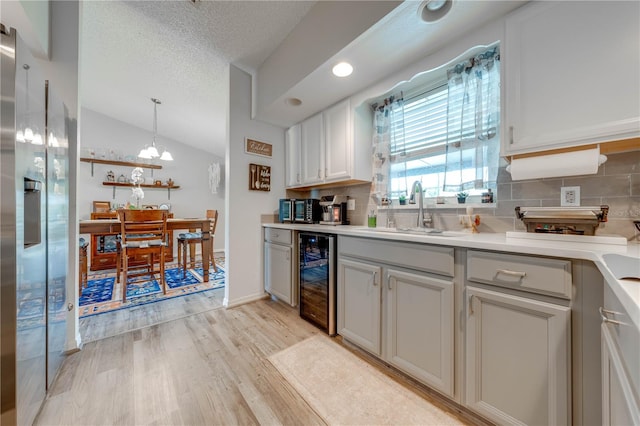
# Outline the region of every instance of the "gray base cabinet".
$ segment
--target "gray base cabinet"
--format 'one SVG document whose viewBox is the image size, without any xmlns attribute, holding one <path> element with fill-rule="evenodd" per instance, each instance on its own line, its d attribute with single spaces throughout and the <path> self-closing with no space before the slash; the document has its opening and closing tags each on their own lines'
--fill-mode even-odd
<svg viewBox="0 0 640 426">
<path fill-rule="evenodd" d="M 640 408 L 626 374 L 624 366 L 614 339 L 606 324 L 602 325 L 602 357 L 603 379 L 603 420 L 602 424 L 606 426 L 625 425 L 636 425 L 640 424 Z"/>
<path fill-rule="evenodd" d="M 344 338 L 373 354 L 425 384 L 450 397 L 454 398 L 454 283 L 453 276 L 454 252 L 452 248 L 448 248 L 379 241 L 372 245 L 367 240 L 341 237 L 339 241 L 338 276 L 338 333 Z"/>
<path fill-rule="evenodd" d="M 454 391 L 454 343 L 453 339 L 454 333 L 453 280 L 443 279 L 388 268 L 386 276 L 386 292 L 387 332 L 386 360 L 391 364 L 445 394 L 452 396 Z"/>
<path fill-rule="evenodd" d="M 611 289 L 607 286 L 604 293 L 604 307 L 600 308 L 601 325 L 602 365 L 602 424 L 614 426 L 621 425 L 640 425 L 640 362 L 638 353 L 640 349 L 640 332 L 628 312 Z"/>
<path fill-rule="evenodd" d="M 370 264 L 353 260 L 339 259 L 338 264 L 338 334 L 375 355 L 381 356 L 381 293 L 380 288 L 382 268 Z"/>
<path fill-rule="evenodd" d="M 468 286 L 467 291 L 465 398 L 466 405 L 480 414 L 499 424 L 556 425 L 561 424 L 571 424 L 570 403 L 570 308 L 514 295 Z"/>
<path fill-rule="evenodd" d="M 293 243 L 293 232 L 289 230 L 285 230 L 266 228 L 265 232 L 264 255 L 264 287 L 266 292 L 274 296 L 280 300 L 293 306 L 297 306 L 297 289 L 294 268 L 295 267 Z"/>
</svg>

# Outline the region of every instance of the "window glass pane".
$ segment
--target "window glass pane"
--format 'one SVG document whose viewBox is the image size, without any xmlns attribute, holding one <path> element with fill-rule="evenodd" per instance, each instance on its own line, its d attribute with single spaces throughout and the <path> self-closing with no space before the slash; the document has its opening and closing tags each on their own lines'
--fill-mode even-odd
<svg viewBox="0 0 640 426">
<path fill-rule="evenodd" d="M 459 85 L 452 88 L 453 92 L 449 95 L 447 85 L 444 81 L 443 84 L 430 91 L 418 95 L 404 101 L 403 113 L 394 114 L 391 124 L 391 160 L 389 186 L 391 198 L 397 198 L 400 194 L 408 195 L 408 189 L 415 180 L 421 181 L 426 197 L 447 196 L 454 196 L 456 192 L 443 192 L 443 186 L 446 156 L 447 128 L 462 128 L 457 135 L 449 135 L 449 142 L 476 139 L 474 113 L 466 113 L 461 127 L 460 118 L 450 117 L 447 124 L 448 108 L 461 110 L 465 89 L 472 100 L 476 94 L 476 88 Z M 487 152 L 478 152 L 474 149 L 466 149 L 460 152 L 463 181 L 472 181 L 477 178 L 474 160 L 476 155 L 484 154 L 486 159 Z M 487 110 L 487 96 L 478 105 L 465 105 L 465 109 L 480 107 Z M 466 191 L 473 195 L 478 195 L 487 188 Z M 487 90 L 488 79 L 482 81 L 481 91 Z M 486 167 L 481 171 L 486 177 L 489 173 Z M 448 99 L 456 99 L 452 105 L 447 105 Z M 499 144 L 499 140 L 496 138 L 495 144 Z"/>
</svg>

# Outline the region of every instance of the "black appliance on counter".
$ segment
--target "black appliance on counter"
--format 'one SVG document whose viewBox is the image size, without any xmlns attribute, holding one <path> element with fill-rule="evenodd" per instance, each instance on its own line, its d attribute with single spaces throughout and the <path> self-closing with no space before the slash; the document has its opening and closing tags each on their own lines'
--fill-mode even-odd
<svg viewBox="0 0 640 426">
<path fill-rule="evenodd" d="M 294 204 L 293 206 L 294 200 L 292 199 L 279 199 L 279 222 L 283 223 L 288 222 L 294 222 Z"/>
<path fill-rule="evenodd" d="M 299 237 L 299 311 L 302 318 L 315 325 L 332 336 L 337 333 L 336 316 L 336 292 L 336 235 L 300 232 Z"/>
<path fill-rule="evenodd" d="M 293 199 L 293 206 L 294 222 L 299 223 L 319 223 L 322 217 L 322 208 L 318 199 Z"/>
</svg>

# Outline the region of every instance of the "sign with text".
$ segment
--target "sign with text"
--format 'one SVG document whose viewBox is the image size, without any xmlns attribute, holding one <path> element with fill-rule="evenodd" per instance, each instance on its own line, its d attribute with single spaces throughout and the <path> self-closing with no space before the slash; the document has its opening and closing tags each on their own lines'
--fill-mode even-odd
<svg viewBox="0 0 640 426">
<path fill-rule="evenodd" d="M 266 191 L 270 191 L 270 187 L 271 167 L 262 165 L 254 164 L 250 164 L 249 171 L 249 190 Z"/>
<path fill-rule="evenodd" d="M 272 157 L 272 145 L 268 143 L 255 140 L 246 137 L 245 142 L 245 152 L 250 154 L 254 154 L 267 157 Z"/>
</svg>

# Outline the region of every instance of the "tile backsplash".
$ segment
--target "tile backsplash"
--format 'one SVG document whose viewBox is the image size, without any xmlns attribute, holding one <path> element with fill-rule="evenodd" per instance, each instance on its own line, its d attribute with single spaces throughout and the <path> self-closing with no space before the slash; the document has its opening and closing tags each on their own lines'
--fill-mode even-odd
<svg viewBox="0 0 640 426">
<path fill-rule="evenodd" d="M 638 240 L 640 236 L 633 224 L 633 220 L 640 220 L 640 150 L 630 152 L 609 154 L 607 162 L 602 165 L 596 175 L 517 181 L 512 181 L 509 173 L 505 169 L 507 162 L 503 162 L 499 172 L 497 190 L 495 196 L 496 203 L 492 207 L 474 208 L 474 214 L 479 214 L 481 218 L 480 232 L 502 232 L 525 229 L 522 223 L 515 215 L 515 206 L 528 207 L 552 207 L 560 205 L 561 186 L 580 186 L 581 206 L 609 205 L 608 222 L 600 224 L 596 235 L 621 235 L 630 240 Z M 417 206 L 395 208 L 376 208 L 370 197 L 371 184 L 367 183 L 356 185 L 306 191 L 287 191 L 287 197 L 304 197 L 319 198 L 324 195 L 336 194 L 348 196 L 356 201 L 356 209 L 347 213 L 352 225 L 366 226 L 368 213 L 372 209 L 377 211 L 378 226 L 385 226 L 388 219 L 394 222 L 396 226 L 414 226 L 417 218 Z M 433 217 L 433 227 L 449 230 L 460 230 L 459 215 L 466 214 L 466 205 L 451 204 L 451 208 L 440 206 L 433 208 L 434 199 L 426 199 L 426 207 Z M 469 197 L 466 202 L 472 204 L 480 203 L 479 197 Z"/>
</svg>

